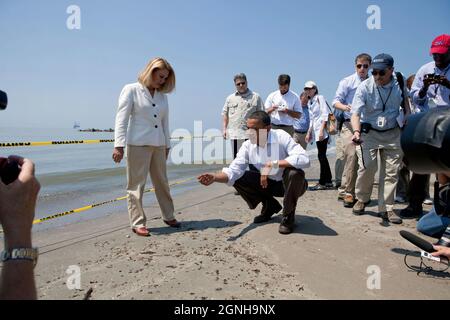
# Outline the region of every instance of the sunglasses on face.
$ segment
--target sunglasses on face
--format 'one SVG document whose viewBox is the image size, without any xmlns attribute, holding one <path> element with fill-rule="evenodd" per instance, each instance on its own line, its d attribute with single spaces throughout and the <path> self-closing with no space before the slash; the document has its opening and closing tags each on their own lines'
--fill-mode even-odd
<svg viewBox="0 0 450 320">
<path fill-rule="evenodd" d="M 246 82 L 240 82 L 235 84 L 237 85 L 235 86 L 242 86 L 246 84 Z"/>
<path fill-rule="evenodd" d="M 368 69 L 369 67 L 369 65 L 367 64 L 358 64 L 355 66 L 359 69 L 364 68 L 364 69 Z"/>
<path fill-rule="evenodd" d="M 373 70 L 372 73 L 373 76 L 377 76 L 378 75 L 382 77 L 386 75 L 386 71 L 384 70 Z"/>
</svg>

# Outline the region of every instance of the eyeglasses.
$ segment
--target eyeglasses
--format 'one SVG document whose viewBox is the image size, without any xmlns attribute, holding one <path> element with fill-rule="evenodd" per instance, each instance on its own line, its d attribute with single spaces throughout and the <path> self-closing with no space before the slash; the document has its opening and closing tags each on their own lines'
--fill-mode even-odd
<svg viewBox="0 0 450 320">
<path fill-rule="evenodd" d="M 358 64 L 355 66 L 359 69 L 364 68 L 364 69 L 368 69 L 369 67 L 369 65 L 367 64 Z"/>
<path fill-rule="evenodd" d="M 386 75 L 386 71 L 384 70 L 373 70 L 372 73 L 373 76 L 377 76 L 378 75 L 382 77 Z"/>
<path fill-rule="evenodd" d="M 235 86 L 242 86 L 246 84 L 246 82 L 240 82 L 235 84 L 237 85 Z"/>
</svg>

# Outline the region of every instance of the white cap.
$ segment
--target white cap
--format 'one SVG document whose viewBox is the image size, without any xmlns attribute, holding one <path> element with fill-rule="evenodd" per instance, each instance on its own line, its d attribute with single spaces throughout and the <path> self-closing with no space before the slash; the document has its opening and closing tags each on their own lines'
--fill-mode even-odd
<svg viewBox="0 0 450 320">
<path fill-rule="evenodd" d="M 317 89 L 317 86 L 315 82 L 311 81 L 307 81 L 304 86 L 304 88 L 312 88 L 316 87 Z"/>
</svg>

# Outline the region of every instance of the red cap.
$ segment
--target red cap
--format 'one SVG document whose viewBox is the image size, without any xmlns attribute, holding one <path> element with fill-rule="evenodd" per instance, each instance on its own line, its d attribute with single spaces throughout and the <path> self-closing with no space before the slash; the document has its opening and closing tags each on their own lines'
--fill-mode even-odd
<svg viewBox="0 0 450 320">
<path fill-rule="evenodd" d="M 432 43 L 430 51 L 430 54 L 435 54 L 433 53 L 440 54 L 446 54 L 450 46 L 450 35 L 446 34 L 444 34 L 435 38 Z"/>
</svg>

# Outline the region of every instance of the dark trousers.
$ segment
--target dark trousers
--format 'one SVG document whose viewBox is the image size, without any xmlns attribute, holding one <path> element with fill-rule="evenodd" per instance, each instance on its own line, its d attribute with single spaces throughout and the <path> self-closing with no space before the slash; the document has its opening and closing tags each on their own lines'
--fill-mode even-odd
<svg viewBox="0 0 450 320">
<path fill-rule="evenodd" d="M 430 175 L 424 175 L 413 173 L 413 174 L 408 187 L 407 196 L 409 200 L 410 207 L 422 207 L 423 202 L 429 194 L 429 183 Z"/>
<path fill-rule="evenodd" d="M 331 183 L 332 181 L 332 176 L 329 163 L 326 155 L 329 138 L 329 137 L 321 141 L 317 141 L 316 143 L 318 151 L 318 159 L 320 163 L 320 175 L 319 184 L 324 185 L 327 183 Z"/>
<path fill-rule="evenodd" d="M 262 203 L 269 207 L 275 201 L 274 197 L 284 197 L 283 202 L 283 216 L 295 216 L 295 211 L 297 204 L 298 198 L 304 194 L 307 188 L 307 184 L 304 171 L 300 169 L 290 168 L 284 168 L 283 181 L 277 181 L 268 179 L 268 187 L 265 189 L 262 188 L 260 181 L 261 176 L 259 171 L 252 170 L 250 171 L 246 171 L 242 177 L 235 182 L 234 187 L 247 203 L 250 209 L 255 209 L 259 203 Z"/>
<path fill-rule="evenodd" d="M 235 159 L 239 150 L 242 145 L 247 139 L 231 139 L 231 143 L 233 152 L 233 159 Z"/>
</svg>

